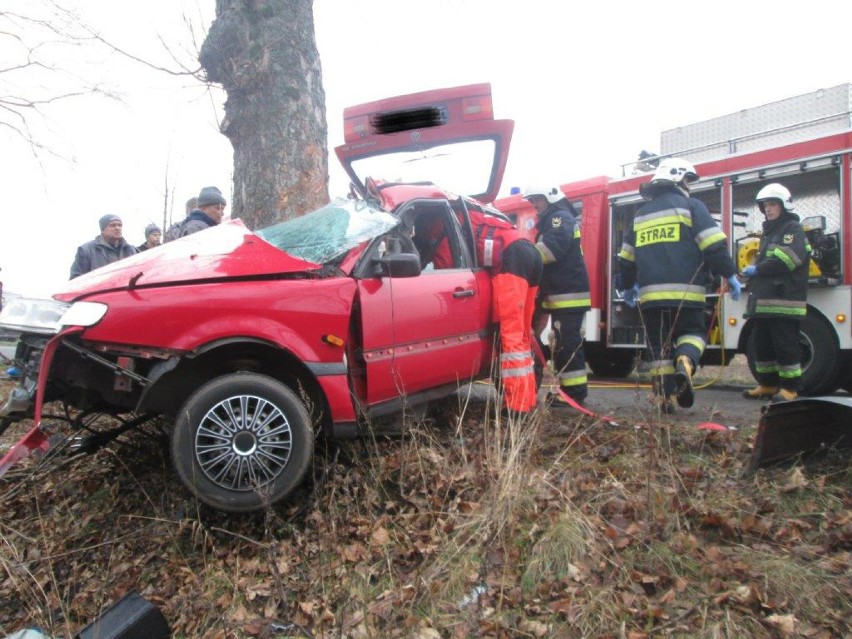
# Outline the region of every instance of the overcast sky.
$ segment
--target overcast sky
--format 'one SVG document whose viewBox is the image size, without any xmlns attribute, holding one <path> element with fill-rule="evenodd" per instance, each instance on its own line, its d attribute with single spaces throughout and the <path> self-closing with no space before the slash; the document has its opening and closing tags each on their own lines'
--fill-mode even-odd
<svg viewBox="0 0 852 639">
<path fill-rule="evenodd" d="M 410 92 L 490 81 L 496 117 L 515 119 L 516 127 L 503 190 L 533 182 L 563 183 L 596 175 L 619 175 L 620 165 L 634 160 L 641 149 L 658 151 L 660 131 L 851 81 L 848 28 L 852 20 L 852 3 L 815 0 L 785 8 L 776 2 L 649 3 L 630 2 L 560 3 L 547 0 L 501 3 L 490 0 L 315 0 L 314 11 L 326 96 L 330 149 L 342 142 L 342 110 L 345 106 Z M 65 281 L 77 246 L 98 235 L 97 219 L 107 212 L 122 215 L 127 241 L 141 244 L 144 225 L 162 220 L 166 176 L 176 201 L 174 219 L 183 217 L 182 203 L 205 185 L 219 185 L 230 201 L 232 161 L 231 145 L 218 131 L 224 96 L 191 80 L 154 71 L 99 47 L 45 47 L 62 64 L 63 74 L 31 73 L 15 80 L 50 93 L 86 80 L 114 93 L 116 100 L 91 95 L 57 103 L 43 110 L 48 119 L 33 119 L 33 133 L 55 153 L 38 155 L 7 130 L 0 128 L 4 221 L 0 235 L 0 276 L 8 292 L 48 294 Z M 176 67 L 164 43 L 183 60 L 191 60 L 214 16 L 215 0 L 148 0 L 144 2 L 66 0 L 91 26 L 120 47 L 165 67 Z M 332 196 L 345 194 L 347 183 L 332 154 L 329 160 Z M 0 12 L 31 11 L 31 0 L 0 0 Z M 19 53 L 5 41 L 0 48 L 0 70 L 8 67 Z"/>
</svg>

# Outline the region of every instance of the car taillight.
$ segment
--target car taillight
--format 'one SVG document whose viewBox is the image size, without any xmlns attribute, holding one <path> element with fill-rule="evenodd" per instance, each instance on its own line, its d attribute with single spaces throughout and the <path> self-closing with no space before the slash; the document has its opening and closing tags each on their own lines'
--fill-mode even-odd
<svg viewBox="0 0 852 639">
<path fill-rule="evenodd" d="M 360 116 L 357 117 L 346 119 L 345 123 L 344 138 L 346 142 L 353 142 L 370 135 L 369 124 L 369 120 L 367 116 Z"/>
<path fill-rule="evenodd" d="M 493 119 L 493 111 L 491 97 L 490 95 L 485 95 L 467 98 L 462 99 L 462 119 L 466 121 Z"/>
</svg>

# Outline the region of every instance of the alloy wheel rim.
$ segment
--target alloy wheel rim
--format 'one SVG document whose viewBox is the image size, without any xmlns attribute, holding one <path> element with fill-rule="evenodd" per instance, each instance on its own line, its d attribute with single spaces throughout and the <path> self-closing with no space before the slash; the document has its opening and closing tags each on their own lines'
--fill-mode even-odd
<svg viewBox="0 0 852 639">
<path fill-rule="evenodd" d="M 276 405 L 261 397 L 250 395 L 236 395 L 218 402 L 203 417 L 195 435 L 195 459 L 205 476 L 218 486 L 234 491 L 253 491 L 274 481 L 285 469 L 292 450 L 292 429 L 284 412 Z"/>
</svg>

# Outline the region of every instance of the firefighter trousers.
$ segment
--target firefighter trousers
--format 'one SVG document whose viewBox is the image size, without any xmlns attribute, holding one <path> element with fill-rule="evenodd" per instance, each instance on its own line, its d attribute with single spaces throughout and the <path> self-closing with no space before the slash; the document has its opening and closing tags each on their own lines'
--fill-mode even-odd
<svg viewBox="0 0 852 639">
<path fill-rule="evenodd" d="M 501 271 L 492 278 L 494 306 L 494 316 L 500 325 L 500 375 L 505 405 L 509 410 L 517 412 L 528 412 L 534 409 L 537 403 L 537 386 L 534 368 L 531 328 L 542 267 L 540 255 L 531 242 L 517 241 L 506 247 L 503 254 Z"/>
<path fill-rule="evenodd" d="M 799 338 L 801 320 L 797 319 L 779 318 L 765 318 L 757 317 L 752 320 L 754 324 L 753 329 L 755 336 L 755 354 L 754 362 L 757 381 L 761 386 L 780 387 L 798 393 L 802 387 L 801 350 Z"/>
<path fill-rule="evenodd" d="M 652 376 L 655 393 L 669 397 L 675 394 L 675 360 L 683 354 L 691 360 L 693 374 L 696 369 L 706 346 L 706 328 L 702 308 L 669 307 L 641 308 L 641 313 L 646 333 L 646 340 L 649 352 L 650 366 L 649 372 Z"/>
<path fill-rule="evenodd" d="M 554 368 L 559 382 L 560 389 L 576 401 L 583 401 L 588 395 L 588 385 L 582 335 L 581 330 L 586 311 L 580 311 L 564 309 L 552 309 L 550 313 L 551 325 L 555 338 L 552 356 Z"/>
</svg>

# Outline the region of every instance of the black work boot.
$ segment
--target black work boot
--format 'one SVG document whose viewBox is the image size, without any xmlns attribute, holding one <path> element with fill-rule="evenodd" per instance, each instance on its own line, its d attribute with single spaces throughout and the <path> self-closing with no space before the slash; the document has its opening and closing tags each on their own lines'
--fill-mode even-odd
<svg viewBox="0 0 852 639">
<path fill-rule="evenodd" d="M 676 397 L 678 405 L 684 408 L 688 408 L 692 406 L 694 402 L 694 391 L 692 383 L 692 365 L 689 357 L 682 355 L 676 358 L 675 385 L 676 383 Z"/>
<path fill-rule="evenodd" d="M 562 395 L 561 393 L 552 393 L 549 395 L 550 405 L 553 408 L 574 408 Z M 565 394 L 577 404 L 582 407 L 586 400 L 586 396 L 580 397 L 573 396 L 567 393 Z"/>
</svg>

